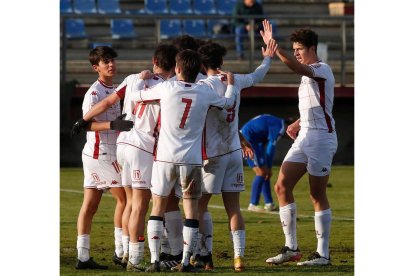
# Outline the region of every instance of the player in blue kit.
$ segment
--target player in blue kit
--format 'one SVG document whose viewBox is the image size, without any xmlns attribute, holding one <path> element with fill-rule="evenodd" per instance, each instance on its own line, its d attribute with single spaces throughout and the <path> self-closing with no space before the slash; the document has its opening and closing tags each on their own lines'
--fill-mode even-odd
<svg viewBox="0 0 414 276">
<path fill-rule="evenodd" d="M 258 212 L 267 211 L 276 211 L 279 209 L 275 205 L 271 194 L 270 183 L 270 179 L 272 175 L 272 162 L 274 155 L 277 141 L 285 134 L 285 128 L 288 124 L 285 120 L 269 114 L 262 114 L 251 119 L 242 127 L 240 131 L 248 142 L 251 144 L 254 152 L 254 160 L 247 158 L 247 164 L 255 171 L 256 177 L 253 179 L 250 203 L 247 210 Z M 259 205 L 258 207 L 261 193 L 263 194 L 265 204 L 263 209 Z"/>
</svg>

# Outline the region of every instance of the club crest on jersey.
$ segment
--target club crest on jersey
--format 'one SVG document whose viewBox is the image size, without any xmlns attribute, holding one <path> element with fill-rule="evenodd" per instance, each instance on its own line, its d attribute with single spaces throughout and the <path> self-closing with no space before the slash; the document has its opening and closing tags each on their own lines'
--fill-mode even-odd
<svg viewBox="0 0 414 276">
<path fill-rule="evenodd" d="M 237 183 L 240 183 L 238 184 L 243 183 L 243 174 L 242 173 L 238 173 L 237 176 Z"/>
<path fill-rule="evenodd" d="M 135 180 L 140 180 L 141 179 L 141 175 L 140 170 L 134 170 L 133 172 L 133 176 Z"/>
</svg>

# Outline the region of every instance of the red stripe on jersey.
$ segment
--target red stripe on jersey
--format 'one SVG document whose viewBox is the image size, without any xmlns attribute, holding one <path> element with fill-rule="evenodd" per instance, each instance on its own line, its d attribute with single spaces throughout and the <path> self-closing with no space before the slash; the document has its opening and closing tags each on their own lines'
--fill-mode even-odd
<svg viewBox="0 0 414 276">
<path fill-rule="evenodd" d="M 124 86 L 120 89 L 116 91 L 116 94 L 122 99 L 126 98 L 125 97 L 125 96 L 127 85 Z"/>
<path fill-rule="evenodd" d="M 159 112 L 158 119 L 157 118 L 157 123 L 154 128 L 153 136 L 155 137 L 155 141 L 153 150 L 154 160 L 156 160 L 157 145 L 158 145 L 159 132 L 161 127 L 161 112 Z"/>
<path fill-rule="evenodd" d="M 118 163 L 116 162 L 118 161 L 114 161 L 113 163 L 112 161 L 112 164 L 114 168 L 117 173 L 120 173 L 120 168 Z"/>
<path fill-rule="evenodd" d="M 98 79 L 98 82 L 103 86 L 107 88 L 108 88 L 112 89 L 113 87 L 114 86 L 109 86 L 107 85 L 102 81 Z"/>
<path fill-rule="evenodd" d="M 205 122 L 203 130 L 202 139 L 202 149 L 201 147 L 202 155 L 202 160 L 207 160 L 208 158 L 206 150 L 206 122 Z"/>
<path fill-rule="evenodd" d="M 97 131 L 95 131 L 95 140 L 93 156 L 94 159 L 98 159 L 99 155 L 99 151 L 100 139 L 99 132 Z"/>
<path fill-rule="evenodd" d="M 326 79 L 320 78 L 313 78 L 317 81 L 319 89 L 320 95 L 320 104 L 324 112 L 325 120 L 328 127 L 329 133 L 333 132 L 333 128 L 332 126 L 331 119 L 326 112 L 325 97 L 326 97 L 325 92 L 325 83 Z"/>
</svg>

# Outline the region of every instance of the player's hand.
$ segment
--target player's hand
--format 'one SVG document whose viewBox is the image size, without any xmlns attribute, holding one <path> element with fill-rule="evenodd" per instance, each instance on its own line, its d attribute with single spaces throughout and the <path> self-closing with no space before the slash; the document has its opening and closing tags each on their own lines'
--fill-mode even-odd
<svg viewBox="0 0 414 276">
<path fill-rule="evenodd" d="M 125 120 L 124 119 L 126 115 L 126 113 L 124 113 L 116 118 L 115 120 L 110 122 L 110 128 L 111 130 L 124 131 L 128 131 L 132 129 L 133 125 L 133 121 Z"/>
<path fill-rule="evenodd" d="M 278 45 L 274 39 L 270 39 L 270 40 L 267 46 L 266 44 L 266 48 L 265 50 L 262 46 L 262 53 L 263 57 L 270 56 L 268 57 L 273 58 L 275 55 Z"/>
<path fill-rule="evenodd" d="M 88 122 L 81 118 L 74 124 L 71 130 L 71 137 L 75 136 L 73 135 L 78 135 L 82 129 L 86 129 Z"/>
<path fill-rule="evenodd" d="M 272 24 L 266 19 L 265 18 L 262 22 L 263 26 L 263 30 L 260 30 L 260 33 L 265 44 L 268 45 L 270 41 L 272 38 Z"/>
<path fill-rule="evenodd" d="M 253 149 L 251 145 L 247 140 L 243 139 L 243 140 L 241 139 L 242 155 L 244 159 L 246 159 L 248 158 L 252 160 L 254 159 L 254 153 Z"/>
<path fill-rule="evenodd" d="M 296 139 L 297 135 L 300 130 L 300 126 L 299 124 L 300 120 L 298 120 L 288 126 L 286 132 L 290 138 L 291 137 L 294 141 Z"/>
<path fill-rule="evenodd" d="M 227 72 L 226 76 L 227 78 L 228 84 L 230 85 L 234 85 L 234 74 L 230 72 Z"/>
<path fill-rule="evenodd" d="M 143 70 L 142 72 L 141 70 L 140 77 L 141 79 L 145 80 L 149 79 L 153 77 L 153 73 L 149 70 Z"/>
</svg>

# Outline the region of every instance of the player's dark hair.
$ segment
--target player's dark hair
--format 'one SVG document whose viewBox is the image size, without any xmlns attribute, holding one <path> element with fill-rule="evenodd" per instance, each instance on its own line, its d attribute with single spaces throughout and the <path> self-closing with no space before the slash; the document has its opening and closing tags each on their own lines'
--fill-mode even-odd
<svg viewBox="0 0 414 276">
<path fill-rule="evenodd" d="M 195 82 L 197 76 L 200 71 L 201 65 L 201 59 L 200 55 L 196 51 L 190 50 L 183 50 L 178 53 L 176 57 L 176 66 L 180 68 L 182 71 L 182 76 L 186 82 Z"/>
<path fill-rule="evenodd" d="M 177 48 L 178 52 L 188 49 L 192 50 L 197 51 L 197 50 L 199 46 L 197 42 L 192 36 L 186 35 L 181 35 L 183 36 L 179 36 L 173 39 L 172 44 Z"/>
<path fill-rule="evenodd" d="M 292 42 L 296 42 L 300 43 L 308 48 L 312 47 L 310 46 L 315 46 L 315 51 L 317 50 L 318 40 L 318 36 L 315 32 L 308 28 L 301 28 L 292 33 L 290 37 L 290 41 Z"/>
<path fill-rule="evenodd" d="M 160 44 L 159 44 L 155 51 L 153 56 L 156 60 L 157 64 L 155 64 L 163 70 L 168 71 L 170 71 L 175 65 L 175 56 L 176 56 L 178 52 L 176 48 L 176 47 L 171 44 L 162 43 Z"/>
<path fill-rule="evenodd" d="M 89 60 L 92 66 L 93 65 L 98 65 L 101 60 L 105 63 L 107 63 L 118 56 L 117 52 L 112 48 L 108 46 L 98 46 L 89 52 Z"/>
<path fill-rule="evenodd" d="M 223 62 L 223 57 L 226 55 L 227 51 L 225 47 L 217 43 L 212 42 L 204 45 L 199 48 L 198 51 L 200 53 L 203 65 L 208 69 L 215 69 L 220 68 Z"/>
</svg>

